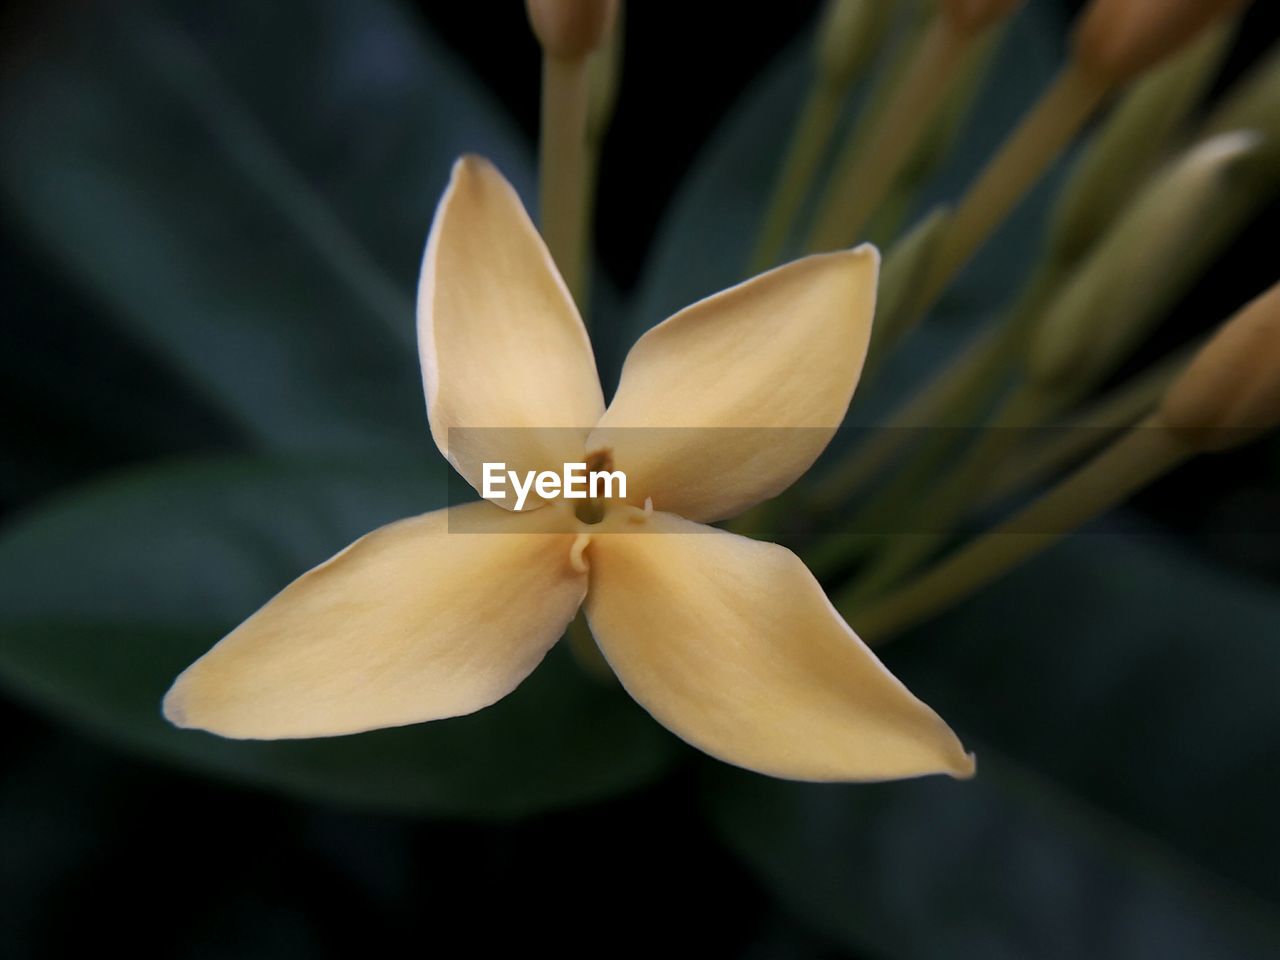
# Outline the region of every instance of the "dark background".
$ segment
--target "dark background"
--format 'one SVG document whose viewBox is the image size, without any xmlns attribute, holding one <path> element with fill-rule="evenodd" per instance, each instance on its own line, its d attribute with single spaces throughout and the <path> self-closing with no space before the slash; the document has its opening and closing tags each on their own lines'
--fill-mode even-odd
<svg viewBox="0 0 1280 960">
<path fill-rule="evenodd" d="M 379 956 L 401 947 L 432 956 L 549 952 L 606 956 L 625 951 L 753 958 L 854 956 L 782 907 L 710 833 L 687 801 L 692 771 L 622 799 L 503 825 L 388 817 L 299 802 L 130 759 L 7 700 L 0 707 L 7 743 L 0 761 L 0 957 L 69 956 L 93 948 L 137 956 L 194 957 Z M 606 143 L 598 211 L 600 262 L 623 291 L 634 285 L 663 208 L 706 137 L 748 83 L 809 24 L 818 4 L 686 4 L 635 2 L 627 10 L 627 53 L 617 113 Z M 91 414 L 47 407 L 24 379 L 0 385 L 4 447 L 11 459 L 2 509 L 15 511 L 67 485 L 148 456 L 218 450 L 226 442 L 213 421 L 171 438 L 169 450 L 137 449 L 126 432 L 106 428 Z M 1272 446 L 1195 464 L 1141 498 L 1144 513 L 1225 565 L 1280 574 L 1280 549 L 1274 536 L 1245 536 L 1246 518 L 1280 517 Z M 536 136 L 539 56 L 519 4 L 420 3 L 417 12 L 472 67 L 532 139 Z M 92 371 L 97 354 L 110 349 L 140 394 L 164 397 L 171 386 L 147 360 L 90 328 L 91 309 L 7 222 L 0 237 L 0 269 L 7 301 L 5 325 L 18 324 L 37 307 L 86 332 L 70 349 L 66 369 Z M 1253 227 L 1163 334 L 1175 340 L 1275 279 L 1274 210 Z M 42 19 L 75 14 L 75 3 L 13 4 L 4 14 L 5 71 L 21 72 L 25 59 L 38 56 Z M 1275 5 L 1263 0 L 1225 74 L 1232 77 L 1277 35 Z M 26 329 L 16 343 L 40 343 L 41 329 Z"/>
</svg>

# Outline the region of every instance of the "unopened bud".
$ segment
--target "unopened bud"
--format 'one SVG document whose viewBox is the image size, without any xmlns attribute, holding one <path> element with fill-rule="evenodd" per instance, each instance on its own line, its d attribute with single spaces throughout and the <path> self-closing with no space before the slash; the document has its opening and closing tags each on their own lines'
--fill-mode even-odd
<svg viewBox="0 0 1280 960">
<path fill-rule="evenodd" d="M 1228 20 L 1205 31 L 1196 41 L 1141 78 L 1125 94 L 1086 145 L 1054 203 L 1049 242 L 1053 257 L 1066 266 L 1078 260 L 1106 230 L 1141 181 L 1149 174 L 1168 147 L 1170 139 L 1199 102 L 1218 71 L 1230 45 L 1236 23 Z M 1213 132 L 1257 128 L 1253 123 L 1231 123 Z"/>
<path fill-rule="evenodd" d="M 882 0 L 828 0 L 819 27 L 815 53 L 818 74 L 826 82 L 838 88 L 849 84 L 877 50 L 892 19 L 893 5 Z"/>
<path fill-rule="evenodd" d="M 903 171 L 902 181 L 916 185 L 934 174 L 948 159 L 959 137 L 965 130 L 974 105 L 988 75 L 989 70 L 1007 31 L 1003 23 L 973 42 L 953 77 L 948 94 L 931 121 L 920 143 Z"/>
<path fill-rule="evenodd" d="M 610 30 L 617 6 L 616 0 L 526 0 L 526 8 L 532 29 L 547 55 L 560 59 L 575 60 L 585 57 L 600 46 Z"/>
<path fill-rule="evenodd" d="M 1075 61 L 1091 74 L 1113 84 L 1123 83 L 1175 52 L 1215 20 L 1241 8 L 1248 0 L 1092 0 L 1078 19 L 1073 41 Z"/>
<path fill-rule="evenodd" d="M 934 209 L 892 245 L 884 257 L 880 278 L 872 337 L 877 350 L 897 339 L 914 295 L 927 275 L 940 240 L 950 219 L 950 209 L 944 206 Z"/>
<path fill-rule="evenodd" d="M 1226 93 L 1208 120 L 1207 128 L 1212 134 L 1235 129 L 1253 129 L 1264 133 L 1268 139 L 1268 149 L 1275 152 L 1280 146 L 1280 46 L 1277 46 L 1242 79 Z"/>
<path fill-rule="evenodd" d="M 1280 284 L 1275 285 L 1234 314 L 1212 337 L 1169 388 L 1160 405 L 1157 417 L 1164 427 L 1199 450 L 1216 451 L 1242 444 L 1280 425 Z"/>
<path fill-rule="evenodd" d="M 1228 192 L 1231 170 L 1258 148 L 1260 137 L 1250 132 L 1236 132 L 1217 136 L 1195 147 L 1150 184 L 1102 238 L 1060 294 L 1031 343 L 1027 369 L 1031 380 L 1042 388 L 1067 397 L 1083 394 L 1105 378 L 1144 336 L 1166 306 L 1159 294 L 1166 274 L 1180 272 L 1197 243 L 1206 218 Z"/>
<path fill-rule="evenodd" d="M 940 6 L 941 10 L 956 31 L 965 34 L 975 33 L 1016 11 L 1024 0 L 941 0 Z"/>
</svg>

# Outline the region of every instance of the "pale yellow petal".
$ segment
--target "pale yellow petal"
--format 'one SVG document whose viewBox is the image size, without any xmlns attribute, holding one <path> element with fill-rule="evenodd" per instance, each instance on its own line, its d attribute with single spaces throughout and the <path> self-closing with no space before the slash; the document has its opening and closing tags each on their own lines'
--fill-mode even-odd
<svg viewBox="0 0 1280 960">
<path fill-rule="evenodd" d="M 507 695 L 534 669 L 574 615 L 586 591 L 586 576 L 570 567 L 571 534 L 542 532 L 560 523 L 549 510 L 515 514 L 482 502 L 402 520 L 371 532 L 322 565 L 301 576 L 179 676 L 165 699 L 164 713 L 173 723 L 236 738 L 264 739 L 327 736 L 401 725 L 471 713 Z"/>
<path fill-rule="evenodd" d="M 808 257 L 766 273 L 684 309 L 642 336 L 628 355 L 617 394 L 587 442 L 588 451 L 612 450 L 614 465 L 627 474 L 629 500 L 638 505 L 650 496 L 658 509 L 705 521 L 726 518 L 781 492 L 811 466 L 842 421 L 862 369 L 872 325 L 879 257 L 872 246 Z"/>
<path fill-rule="evenodd" d="M 788 550 L 656 512 L 645 523 L 606 524 L 608 529 L 650 532 L 595 534 L 588 549 L 591 583 L 585 610 L 602 652 L 630 694 L 662 724 L 694 746 L 729 763 L 774 776 L 813 781 L 873 781 L 939 773 L 968 778 L 975 766 L 948 725 L 900 683 L 841 619 L 803 563 Z"/>
<path fill-rule="evenodd" d="M 487 160 L 465 156 L 454 165 L 452 177 L 436 211 L 423 262 L 418 295 L 418 340 L 430 425 L 436 444 L 473 487 L 481 489 L 481 462 L 506 462 L 511 470 L 554 469 L 582 458 L 582 439 L 602 414 L 603 399 L 589 340 L 575 305 L 547 250 L 512 187 Z"/>
</svg>

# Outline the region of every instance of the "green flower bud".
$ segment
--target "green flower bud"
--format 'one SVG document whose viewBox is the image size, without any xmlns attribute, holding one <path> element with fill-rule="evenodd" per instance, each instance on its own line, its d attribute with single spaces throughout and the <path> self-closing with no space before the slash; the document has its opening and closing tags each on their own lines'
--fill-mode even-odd
<svg viewBox="0 0 1280 960">
<path fill-rule="evenodd" d="M 892 19 L 893 4 L 884 0 L 828 0 L 818 29 L 815 53 L 818 74 L 825 82 L 837 87 L 847 86 L 875 54 Z"/>
<path fill-rule="evenodd" d="M 1038 389 L 1071 398 L 1085 394 L 1105 378 L 1145 335 L 1166 306 L 1166 275 L 1184 270 L 1183 259 L 1200 241 L 1206 218 L 1227 197 L 1231 174 L 1240 161 L 1256 151 L 1261 138 L 1249 131 L 1222 134 L 1194 147 L 1153 181 L 1101 240 L 1065 286 L 1031 340 L 1027 374 Z"/>
<path fill-rule="evenodd" d="M 1206 128 L 1210 134 L 1239 129 L 1254 129 L 1268 137 L 1267 150 L 1280 152 L 1280 45 L 1278 45 L 1226 94 L 1208 120 Z"/>
<path fill-rule="evenodd" d="M 932 259 L 949 220 L 950 210 L 945 206 L 934 209 L 898 240 L 886 253 L 880 275 L 875 321 L 872 334 L 873 349 L 879 349 L 882 345 L 892 343 L 898 336 L 903 319 L 907 317 L 911 299 L 929 270 Z"/>
<path fill-rule="evenodd" d="M 1056 200 L 1049 236 L 1051 255 L 1065 265 L 1078 260 L 1104 232 L 1142 181 L 1154 169 L 1172 137 L 1203 96 L 1221 66 L 1237 24 L 1233 18 L 1207 29 L 1195 42 L 1139 80 L 1118 103 L 1085 148 Z M 1236 123 L 1222 129 L 1250 129 L 1253 125 Z"/>
</svg>

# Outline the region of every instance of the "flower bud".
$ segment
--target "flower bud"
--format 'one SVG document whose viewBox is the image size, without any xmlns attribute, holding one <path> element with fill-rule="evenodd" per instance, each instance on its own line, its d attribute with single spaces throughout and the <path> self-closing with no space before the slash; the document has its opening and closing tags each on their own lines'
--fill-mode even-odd
<svg viewBox="0 0 1280 960">
<path fill-rule="evenodd" d="M 1181 275 L 1201 238 L 1205 220 L 1230 192 L 1231 176 L 1243 159 L 1256 153 L 1261 138 L 1250 131 L 1222 134 L 1195 146 L 1150 184 L 1115 223 L 1073 275 L 1045 317 L 1030 345 L 1028 376 L 1041 388 L 1069 398 L 1084 394 L 1105 378 L 1143 337 L 1165 309 L 1166 275 Z"/>
<path fill-rule="evenodd" d="M 1022 4 L 1023 0 L 941 0 L 940 5 L 941 10 L 956 31 L 965 34 L 975 33 L 1004 17 L 1011 15 Z"/>
<path fill-rule="evenodd" d="M 872 337 L 877 347 L 894 342 L 902 331 L 901 325 L 912 299 L 927 274 L 940 241 L 950 219 L 949 207 L 941 206 L 934 209 L 892 245 L 884 258 L 880 278 Z"/>
<path fill-rule="evenodd" d="M 931 120 L 927 129 L 901 176 L 901 182 L 917 187 L 941 168 L 948 159 L 960 135 L 965 131 L 976 100 L 986 81 L 992 64 L 1001 47 L 1007 31 L 1007 24 L 999 24 L 972 43 L 952 78 L 951 89 Z"/>
<path fill-rule="evenodd" d="M 1275 285 L 1234 314 L 1210 339 L 1166 392 L 1157 414 L 1162 426 L 1201 451 L 1222 450 L 1244 443 L 1280 425 L 1280 284 Z"/>
<path fill-rule="evenodd" d="M 617 7 L 617 0 L 526 0 L 526 8 L 531 26 L 546 54 L 559 59 L 576 60 L 586 56 L 600 46 L 609 32 Z"/>
<path fill-rule="evenodd" d="M 1105 231 L 1141 182 L 1155 167 L 1161 155 L 1168 149 L 1169 141 L 1203 97 L 1225 58 L 1236 24 L 1228 20 L 1205 31 L 1200 38 L 1134 83 L 1087 143 L 1055 202 L 1048 241 L 1054 258 L 1065 266 L 1079 260 Z M 1257 128 L 1253 123 L 1231 123 L 1214 132 Z"/>
<path fill-rule="evenodd" d="M 1073 41 L 1075 61 L 1090 73 L 1112 84 L 1123 83 L 1182 47 L 1213 21 L 1242 7 L 1247 0 L 1092 0 L 1078 19 Z"/>
<path fill-rule="evenodd" d="M 1236 129 L 1255 129 L 1265 134 L 1268 140 L 1268 149 L 1274 152 L 1280 145 L 1280 46 L 1270 52 L 1225 94 L 1205 125 L 1211 134 Z"/>
<path fill-rule="evenodd" d="M 819 26 L 815 54 L 818 74 L 826 82 L 837 87 L 847 86 L 876 51 L 892 19 L 893 5 L 882 0 L 828 0 Z"/>
</svg>

